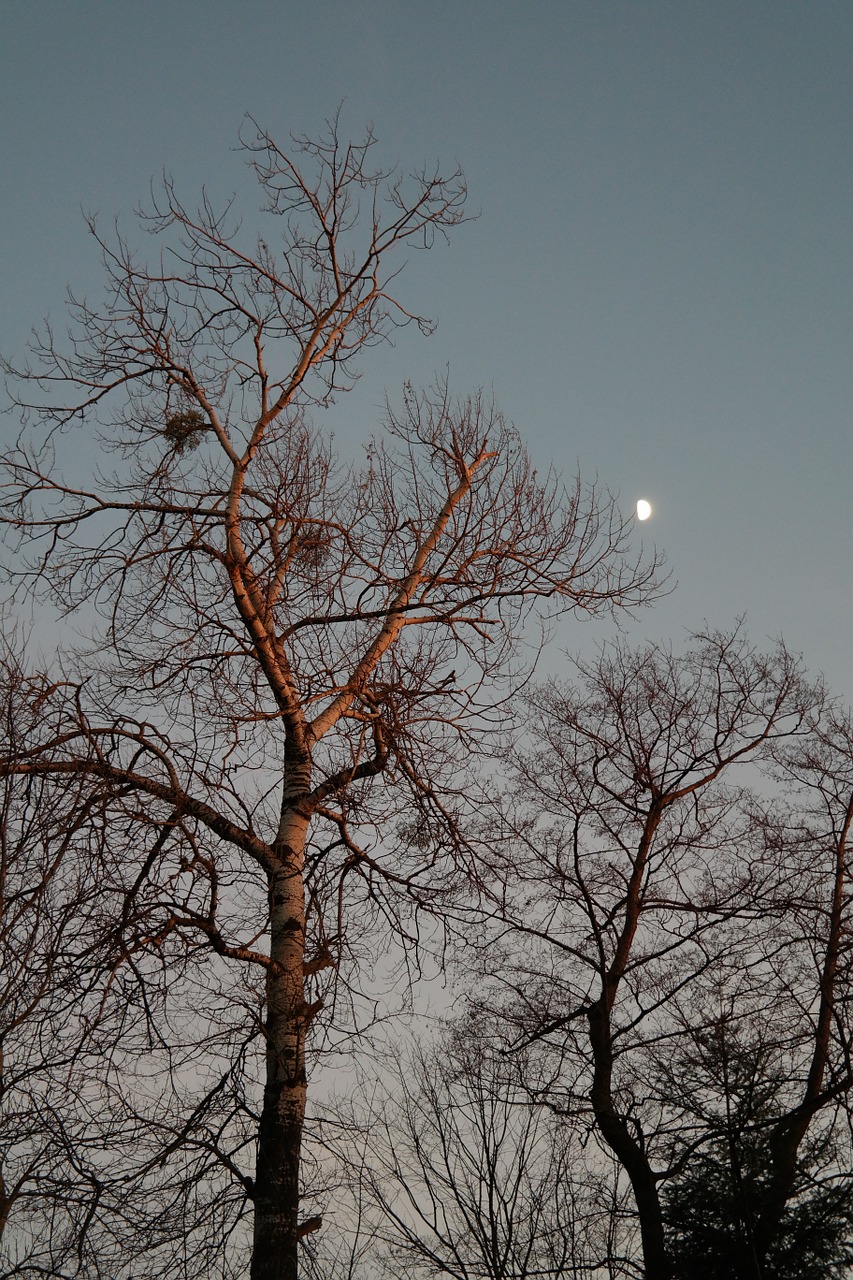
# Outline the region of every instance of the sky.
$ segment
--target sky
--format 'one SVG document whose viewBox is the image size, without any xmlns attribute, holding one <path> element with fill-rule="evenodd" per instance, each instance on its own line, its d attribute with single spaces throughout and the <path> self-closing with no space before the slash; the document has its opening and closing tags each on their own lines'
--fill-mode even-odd
<svg viewBox="0 0 853 1280">
<path fill-rule="evenodd" d="M 371 121 L 384 159 L 413 167 L 425 162 L 465 168 L 475 219 L 408 267 L 404 298 L 439 323 L 430 340 L 406 329 L 393 348 L 372 352 L 360 385 L 332 415 L 337 436 L 351 449 L 375 427 L 385 390 L 394 398 L 404 380 L 426 384 L 445 369 L 460 394 L 482 385 L 518 427 L 539 466 L 595 477 L 616 491 L 626 512 L 641 495 L 654 503 L 654 516 L 639 532 L 666 553 L 678 588 L 630 627 L 633 637 L 681 641 L 686 628 L 729 625 L 742 613 L 756 642 L 781 635 L 846 698 L 853 699 L 849 652 L 853 620 L 850 490 L 853 473 L 853 226 L 853 2 L 642 0 L 329 0 L 321 6 L 281 0 L 5 0 L 1 12 L 0 109 L 4 121 L 0 202 L 0 351 L 20 358 L 28 330 L 48 313 L 58 323 L 66 284 L 96 297 L 101 273 L 82 212 L 134 234 L 131 211 L 164 169 L 190 201 L 205 184 L 216 200 L 233 194 L 251 217 L 256 191 L 234 144 L 247 111 L 275 136 L 315 132 L 342 103 L 344 130 L 356 135 Z M 569 648 L 588 647 L 601 632 L 577 623 L 562 634 Z"/>
</svg>

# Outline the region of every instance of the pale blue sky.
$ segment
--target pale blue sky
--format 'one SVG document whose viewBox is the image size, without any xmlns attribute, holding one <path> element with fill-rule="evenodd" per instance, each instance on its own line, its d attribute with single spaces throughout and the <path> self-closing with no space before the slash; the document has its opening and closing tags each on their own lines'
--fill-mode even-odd
<svg viewBox="0 0 853 1280">
<path fill-rule="evenodd" d="M 345 98 L 344 119 L 355 133 L 370 119 L 389 160 L 462 163 L 480 220 L 460 230 L 451 246 L 413 260 L 405 296 L 440 323 L 429 342 L 407 332 L 393 350 L 375 352 L 359 389 L 334 415 L 339 435 L 367 435 L 384 388 L 425 381 L 448 363 L 459 391 L 483 383 L 520 428 L 539 462 L 595 473 L 621 493 L 627 509 L 641 493 L 657 506 L 648 530 L 666 551 L 681 586 L 637 630 L 674 637 L 704 619 L 723 626 L 746 610 L 755 639 L 782 633 L 847 696 L 853 696 L 849 654 L 853 617 L 851 514 L 853 367 L 853 2 L 648 1 L 368 0 L 315 5 L 267 0 L 74 0 L 5 0 L 0 76 L 3 119 L 0 296 L 0 346 L 19 353 L 27 330 L 48 311 L 58 320 L 65 283 L 96 294 L 100 275 L 79 212 L 128 213 L 163 166 L 190 197 L 204 181 L 215 196 L 236 192 L 251 212 L 255 193 L 233 145 L 244 112 L 251 111 L 273 133 L 312 131 Z"/>
</svg>

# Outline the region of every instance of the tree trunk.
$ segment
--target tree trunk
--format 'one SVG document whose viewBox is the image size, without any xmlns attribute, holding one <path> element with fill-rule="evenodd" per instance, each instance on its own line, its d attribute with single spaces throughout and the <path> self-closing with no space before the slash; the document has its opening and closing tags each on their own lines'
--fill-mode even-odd
<svg viewBox="0 0 853 1280">
<path fill-rule="evenodd" d="M 305 1036 L 310 1014 L 304 998 L 304 972 L 305 912 L 302 873 L 307 820 L 291 809 L 283 814 L 277 846 L 281 856 L 280 867 L 269 877 L 271 948 L 272 963 L 266 974 L 266 1077 L 259 1133 L 255 1191 L 254 1235 L 251 1280 L 296 1280 L 299 1230 L 299 1167 L 306 1098 Z"/>
<path fill-rule="evenodd" d="M 672 1280 L 673 1273 L 666 1248 L 661 1207 L 656 1178 L 642 1147 L 631 1133 L 626 1122 L 616 1108 L 612 1093 L 613 1054 L 609 1011 L 603 994 L 588 1010 L 589 1031 L 594 1063 L 593 1080 L 590 1097 L 599 1130 L 627 1173 L 633 1190 L 640 1223 L 645 1280 Z"/>
<path fill-rule="evenodd" d="M 593 1078 L 590 1098 L 598 1128 L 626 1172 L 631 1183 L 640 1222 L 645 1280 L 672 1280 L 673 1273 L 666 1245 L 658 1184 L 641 1141 L 637 1140 L 617 1108 L 613 1097 L 612 1082 L 614 1056 L 611 1016 L 620 983 L 628 963 L 641 912 L 641 889 L 654 837 L 669 799 L 658 797 L 653 803 L 647 815 L 628 887 L 623 925 L 613 959 L 606 973 L 602 975 L 602 989 L 599 997 L 587 1010 L 590 1043 L 593 1059 Z"/>
<path fill-rule="evenodd" d="M 820 978 L 820 1001 L 809 1073 L 801 1102 L 796 1114 L 783 1119 L 770 1131 L 769 1142 L 772 1170 L 758 1225 L 759 1246 L 763 1258 L 778 1234 L 782 1217 L 795 1185 L 799 1150 L 816 1113 L 820 1110 L 820 1096 L 830 1055 L 832 1026 L 836 1008 L 836 985 L 845 928 L 845 913 L 848 866 L 847 854 L 849 834 L 853 825 L 853 795 L 850 796 L 835 850 L 834 882 L 829 914 L 829 930 Z"/>
</svg>

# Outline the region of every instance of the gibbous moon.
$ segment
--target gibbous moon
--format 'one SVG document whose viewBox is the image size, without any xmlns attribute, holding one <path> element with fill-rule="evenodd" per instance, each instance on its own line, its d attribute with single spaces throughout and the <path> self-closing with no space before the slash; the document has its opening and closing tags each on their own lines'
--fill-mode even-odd
<svg viewBox="0 0 853 1280">
<path fill-rule="evenodd" d="M 652 505 L 645 499 L 638 499 L 636 506 L 636 513 L 638 520 L 643 521 L 648 520 L 652 513 Z"/>
</svg>

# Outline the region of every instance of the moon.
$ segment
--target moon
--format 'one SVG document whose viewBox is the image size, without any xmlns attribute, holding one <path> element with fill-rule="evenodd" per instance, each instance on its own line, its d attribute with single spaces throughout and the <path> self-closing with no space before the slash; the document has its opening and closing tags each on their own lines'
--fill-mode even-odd
<svg viewBox="0 0 853 1280">
<path fill-rule="evenodd" d="M 636 502 L 636 511 L 637 519 L 641 521 L 645 521 L 649 519 L 652 513 L 652 506 L 648 500 L 641 498 Z"/>
</svg>

